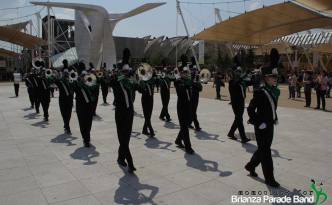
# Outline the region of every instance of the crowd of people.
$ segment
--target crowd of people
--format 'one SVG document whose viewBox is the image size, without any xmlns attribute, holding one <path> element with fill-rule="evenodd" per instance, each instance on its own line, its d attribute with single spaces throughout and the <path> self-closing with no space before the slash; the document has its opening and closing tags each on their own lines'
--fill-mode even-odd
<svg viewBox="0 0 332 205">
<path fill-rule="evenodd" d="M 294 99 L 302 97 L 302 87 L 304 91 L 305 103 L 305 107 L 310 107 L 312 104 L 312 91 L 315 91 L 317 102 L 315 109 L 319 109 L 326 110 L 326 102 L 325 98 L 330 98 L 330 96 L 332 85 L 332 72 L 328 73 L 327 71 L 323 70 L 318 72 L 314 72 L 311 70 L 305 70 L 307 71 L 302 70 L 301 72 L 291 72 L 288 76 L 288 81 L 289 95 L 288 99 Z"/>
</svg>

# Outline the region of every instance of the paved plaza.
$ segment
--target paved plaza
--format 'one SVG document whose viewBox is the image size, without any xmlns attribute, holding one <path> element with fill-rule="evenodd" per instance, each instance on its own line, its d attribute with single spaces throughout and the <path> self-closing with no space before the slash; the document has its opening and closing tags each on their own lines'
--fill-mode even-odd
<svg viewBox="0 0 332 205">
<path fill-rule="evenodd" d="M 42 116 L 30 109 L 26 89 L 22 84 L 19 98 L 13 97 L 13 85 L 1 84 L 0 92 L 0 205 L 42 205 L 46 204 L 67 205 L 153 204 L 168 205 L 224 205 L 231 204 L 231 196 L 254 191 L 274 191 L 265 185 L 260 165 L 257 170 L 259 179 L 250 178 L 243 167 L 256 149 L 256 144 L 252 126 L 246 125 L 246 132 L 252 140 L 246 145 L 228 139 L 226 135 L 233 120 L 233 114 L 228 102 L 201 98 L 197 115 L 204 131 L 200 132 L 189 131 L 196 155 L 187 155 L 173 144 L 179 129 L 176 111 L 176 96 L 172 94 L 169 108 L 173 123 L 166 123 L 158 119 L 161 108 L 160 93 L 155 94 L 154 112 L 152 118 L 152 124 L 156 131 L 156 139 L 149 139 L 141 133 L 144 121 L 140 101 L 140 95 L 136 95 L 134 126 L 130 146 L 137 170 L 136 175 L 129 175 L 116 164 L 118 144 L 113 106 L 99 105 L 97 109 L 98 118 L 93 121 L 91 136 L 92 148 L 83 148 L 76 114 L 73 110 L 71 125 L 73 136 L 63 135 L 63 126 L 57 98 L 52 98 L 50 109 L 50 121 L 45 123 Z M 276 191 L 288 191 L 294 195 L 304 195 L 303 191 L 309 191 L 311 178 L 321 185 L 332 197 L 332 113 L 319 111 L 284 108 L 278 108 L 279 122 L 272 147 L 276 178 L 282 187 Z M 109 93 L 108 102 L 113 102 L 113 94 Z M 246 112 L 244 116 L 245 123 L 248 118 Z M 331 198 L 326 204 L 332 204 Z"/>
</svg>

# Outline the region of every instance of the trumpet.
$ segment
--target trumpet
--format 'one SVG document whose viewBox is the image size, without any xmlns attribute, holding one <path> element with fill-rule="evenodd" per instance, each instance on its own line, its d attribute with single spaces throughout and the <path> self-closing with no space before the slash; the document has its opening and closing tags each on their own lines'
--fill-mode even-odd
<svg viewBox="0 0 332 205">
<path fill-rule="evenodd" d="M 153 76 L 153 72 L 154 70 L 150 65 L 146 63 L 142 63 L 138 68 L 137 70 L 138 74 L 140 80 L 146 81 L 150 80 Z"/>
<path fill-rule="evenodd" d="M 90 74 L 86 74 L 84 77 L 84 83 L 88 86 L 90 87 L 96 85 L 97 79 L 96 80 L 96 75 L 89 73 Z"/>
<path fill-rule="evenodd" d="M 73 70 L 70 72 L 69 73 L 69 82 L 73 83 L 73 82 L 78 80 L 78 73 Z"/>
<path fill-rule="evenodd" d="M 206 69 L 202 69 L 199 74 L 201 82 L 204 83 L 208 83 L 210 81 L 211 77 L 211 73 L 208 69 L 204 68 Z"/>
<path fill-rule="evenodd" d="M 53 70 L 49 69 L 46 69 L 45 73 L 45 77 L 48 78 L 50 78 L 54 76 L 54 74 Z"/>
</svg>

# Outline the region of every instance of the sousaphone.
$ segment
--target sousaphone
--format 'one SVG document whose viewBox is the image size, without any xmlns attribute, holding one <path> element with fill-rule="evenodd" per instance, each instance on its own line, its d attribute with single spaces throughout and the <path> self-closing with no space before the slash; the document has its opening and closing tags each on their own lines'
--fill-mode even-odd
<svg viewBox="0 0 332 205">
<path fill-rule="evenodd" d="M 200 79 L 202 83 L 208 83 L 210 81 L 211 77 L 211 73 L 208 69 L 204 68 L 206 69 L 202 69 L 199 74 Z"/>
<path fill-rule="evenodd" d="M 137 73 L 140 80 L 146 81 L 150 80 L 153 76 L 154 67 L 153 69 L 149 64 L 145 63 L 141 63 L 137 70 Z"/>
</svg>

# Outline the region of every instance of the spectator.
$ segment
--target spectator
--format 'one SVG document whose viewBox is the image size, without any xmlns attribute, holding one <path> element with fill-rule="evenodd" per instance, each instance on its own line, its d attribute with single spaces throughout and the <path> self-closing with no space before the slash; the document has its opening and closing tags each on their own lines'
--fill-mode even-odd
<svg viewBox="0 0 332 205">
<path fill-rule="evenodd" d="M 322 110 L 326 111 L 324 110 L 326 109 L 325 104 L 325 96 L 327 91 L 328 81 L 327 72 L 325 71 L 321 71 L 319 75 L 317 76 L 316 81 L 317 85 L 316 83 L 317 107 L 314 109 L 320 109 L 321 101 L 322 103 Z"/>
<path fill-rule="evenodd" d="M 15 68 L 13 75 L 14 87 L 15 95 L 17 98 L 19 94 L 19 90 L 20 82 L 22 79 L 21 73 Z"/>
</svg>

